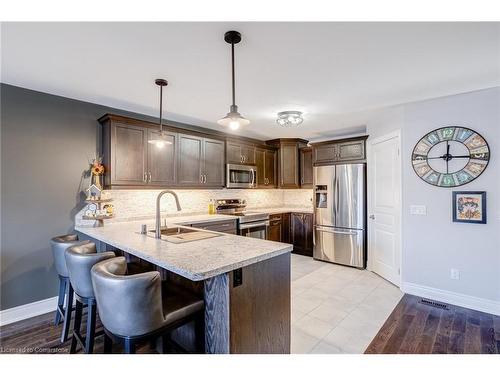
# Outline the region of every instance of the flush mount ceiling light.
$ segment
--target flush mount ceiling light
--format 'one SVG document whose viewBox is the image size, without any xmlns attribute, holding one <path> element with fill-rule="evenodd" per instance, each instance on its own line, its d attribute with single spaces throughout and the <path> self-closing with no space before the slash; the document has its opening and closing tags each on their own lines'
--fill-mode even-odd
<svg viewBox="0 0 500 375">
<path fill-rule="evenodd" d="M 299 125 L 303 122 L 302 113 L 303 112 L 297 111 L 284 111 L 278 113 L 277 124 L 283 127 L 295 127 Z"/>
<path fill-rule="evenodd" d="M 170 145 L 173 143 L 167 139 L 167 134 L 163 130 L 162 118 L 163 108 L 163 87 L 168 85 L 168 82 L 164 79 L 156 79 L 154 83 L 160 87 L 160 114 L 159 119 L 160 133 L 156 138 L 148 140 L 148 143 L 156 145 L 157 148 L 162 148 L 166 145 Z"/>
<path fill-rule="evenodd" d="M 232 104 L 230 107 L 230 112 L 224 117 L 217 121 L 220 125 L 224 126 L 228 126 L 230 129 L 235 130 L 244 125 L 248 125 L 250 121 L 242 116 L 238 111 L 238 107 L 235 103 L 235 84 L 234 49 L 234 45 L 241 41 L 241 34 L 236 31 L 227 31 L 224 36 L 224 40 L 229 44 L 231 44 L 232 78 Z"/>
</svg>

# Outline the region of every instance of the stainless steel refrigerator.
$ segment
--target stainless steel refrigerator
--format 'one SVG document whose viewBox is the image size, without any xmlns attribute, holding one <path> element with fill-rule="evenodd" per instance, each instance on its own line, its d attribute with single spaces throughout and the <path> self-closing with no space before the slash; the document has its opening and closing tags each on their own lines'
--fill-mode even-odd
<svg viewBox="0 0 500 375">
<path fill-rule="evenodd" d="M 314 202 L 315 214 L 314 237 L 314 258 L 317 259 L 361 268 L 365 268 L 365 227 L 366 223 L 365 214 L 366 199 L 365 188 L 365 164 L 338 164 L 340 165 L 314 166 Z"/>
</svg>

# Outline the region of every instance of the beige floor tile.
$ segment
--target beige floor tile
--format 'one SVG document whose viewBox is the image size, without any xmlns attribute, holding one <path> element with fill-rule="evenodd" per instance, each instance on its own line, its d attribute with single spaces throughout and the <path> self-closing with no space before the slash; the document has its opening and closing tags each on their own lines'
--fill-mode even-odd
<svg viewBox="0 0 500 375">
<path fill-rule="evenodd" d="M 308 292 L 304 292 L 297 296 L 292 295 L 292 309 L 295 309 L 304 313 L 308 313 L 317 307 L 325 301 L 325 299 L 317 297 L 311 295 L 310 296 Z"/>
<path fill-rule="evenodd" d="M 334 304 L 333 304 L 328 301 L 326 301 L 316 308 L 309 313 L 309 315 L 316 318 L 335 326 L 343 320 L 349 313 L 349 311 L 343 309 Z"/>
<path fill-rule="evenodd" d="M 295 322 L 294 327 L 295 327 L 301 330 L 305 333 L 309 335 L 318 339 L 321 339 L 327 335 L 334 327 L 334 325 L 321 320 L 307 314 L 300 319 Z"/>
<path fill-rule="evenodd" d="M 344 352 L 339 348 L 335 346 L 329 344 L 323 341 L 321 341 L 308 353 L 313 354 L 344 354 Z"/>
<path fill-rule="evenodd" d="M 292 354 L 303 354 L 307 353 L 315 347 L 319 342 L 319 340 L 307 334 L 298 328 L 292 327 L 291 336 L 291 350 Z"/>
</svg>

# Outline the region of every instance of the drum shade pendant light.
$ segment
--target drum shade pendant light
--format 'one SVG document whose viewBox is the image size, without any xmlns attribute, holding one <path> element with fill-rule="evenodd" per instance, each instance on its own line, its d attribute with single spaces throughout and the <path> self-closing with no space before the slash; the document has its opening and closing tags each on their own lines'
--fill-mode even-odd
<svg viewBox="0 0 500 375">
<path fill-rule="evenodd" d="M 234 49 L 234 45 L 241 41 L 241 34 L 236 31 L 227 31 L 224 36 L 224 40 L 229 44 L 231 44 L 232 78 L 232 104 L 230 107 L 230 112 L 224 117 L 217 121 L 221 126 L 227 126 L 233 130 L 237 130 L 240 126 L 247 125 L 251 122 L 242 116 L 238 111 L 238 107 L 235 103 L 235 84 Z"/>
<path fill-rule="evenodd" d="M 168 85 L 168 82 L 164 79 L 156 79 L 154 83 L 160 87 L 160 114 L 159 119 L 160 133 L 156 138 L 148 140 L 148 143 L 156 145 L 157 148 L 162 148 L 166 145 L 172 144 L 172 142 L 168 140 L 166 133 L 163 130 L 162 118 L 163 108 L 163 87 Z"/>
</svg>

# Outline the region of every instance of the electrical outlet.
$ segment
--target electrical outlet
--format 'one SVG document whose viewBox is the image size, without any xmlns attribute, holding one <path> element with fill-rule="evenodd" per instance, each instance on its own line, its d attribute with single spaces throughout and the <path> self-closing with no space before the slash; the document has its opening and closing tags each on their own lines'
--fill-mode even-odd
<svg viewBox="0 0 500 375">
<path fill-rule="evenodd" d="M 413 215 L 426 215 L 426 206 L 422 205 L 410 205 L 410 214 Z"/>
<path fill-rule="evenodd" d="M 460 276 L 460 273 L 458 269 L 456 269 L 452 268 L 450 271 L 450 278 L 454 280 L 459 280 Z"/>
</svg>

